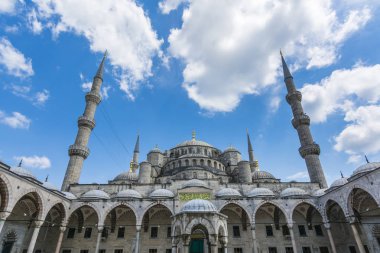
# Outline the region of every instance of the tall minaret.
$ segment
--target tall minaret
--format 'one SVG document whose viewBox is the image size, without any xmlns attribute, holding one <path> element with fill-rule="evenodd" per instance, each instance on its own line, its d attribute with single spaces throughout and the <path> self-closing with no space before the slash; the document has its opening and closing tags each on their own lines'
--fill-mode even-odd
<svg viewBox="0 0 380 253">
<path fill-rule="evenodd" d="M 311 134 L 309 126 L 310 124 L 310 118 L 304 113 L 303 108 L 301 102 L 302 98 L 302 94 L 297 90 L 293 81 L 293 78 L 290 72 L 281 52 L 280 51 L 281 56 L 283 69 L 284 79 L 288 93 L 286 96 L 286 100 L 291 107 L 293 115 L 292 123 L 293 127 L 297 130 L 301 146 L 299 149 L 300 156 L 305 159 L 306 164 L 311 182 L 319 183 L 321 188 L 327 188 L 327 185 L 324 173 L 322 169 L 321 164 L 319 159 L 320 149 L 319 145 L 315 143 Z"/>
<path fill-rule="evenodd" d="M 139 159 L 139 136 L 138 134 L 134 149 L 133 158 L 130 164 L 130 168 L 132 171 L 130 172 L 135 172 L 139 165 L 138 161 Z"/>
<path fill-rule="evenodd" d="M 252 172 L 257 171 L 259 170 L 258 161 L 254 159 L 254 155 L 252 145 L 250 139 L 249 133 L 247 128 L 247 135 L 248 149 L 249 159 L 250 167 Z"/>
<path fill-rule="evenodd" d="M 83 165 L 83 161 L 87 158 L 90 152 L 89 148 L 87 146 L 92 129 L 95 127 L 95 122 L 94 117 L 96 109 L 98 105 L 101 101 L 100 88 L 103 81 L 103 73 L 104 65 L 107 54 L 106 52 L 100 64 L 96 74 L 93 79 L 91 90 L 87 93 L 85 97 L 86 101 L 86 106 L 83 115 L 79 117 L 78 122 L 78 130 L 76 138 L 74 144 L 69 147 L 68 153 L 70 158 L 63 183 L 61 189 L 63 191 L 68 191 L 70 184 L 78 183 Z"/>
</svg>

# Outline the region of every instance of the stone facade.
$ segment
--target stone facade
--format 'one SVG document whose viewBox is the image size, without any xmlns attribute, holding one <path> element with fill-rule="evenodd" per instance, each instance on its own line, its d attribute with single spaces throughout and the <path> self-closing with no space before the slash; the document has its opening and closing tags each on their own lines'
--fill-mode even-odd
<svg viewBox="0 0 380 253">
<path fill-rule="evenodd" d="M 299 133 L 301 143 L 300 154 L 305 159 L 312 182 L 282 182 L 270 173 L 260 169 L 254 157 L 252 145 L 248 136 L 248 161 L 242 161 L 241 152 L 231 147 L 223 151 L 201 140 L 197 140 L 194 132 L 191 140 L 185 141 L 163 152 L 156 147 L 147 154 L 147 160 L 139 163 L 139 137 L 136 143 L 129 171 L 121 173 L 105 184 L 78 184 L 82 161 L 88 154 L 87 142 L 81 137 L 88 139 L 93 126 L 94 106 L 90 115 L 85 112 L 78 122 L 79 128 L 76 142 L 69 150 L 70 160 L 61 191 L 49 183 L 39 181 L 21 164 L 14 168 L 0 162 L 0 252 L 5 253 L 137 253 L 142 252 L 203 253 L 291 253 L 325 253 L 380 252 L 380 163 L 367 163 L 357 169 L 350 178 L 339 178 L 327 189 L 319 158 L 319 146 L 314 143 L 308 126 L 310 121 L 302 111 L 300 95 L 296 90 L 284 62 L 285 81 L 288 88 L 288 100 L 292 107 L 294 118 L 292 123 Z M 94 79 L 94 89 L 99 88 L 102 80 L 97 73 Z M 75 159 L 82 159 L 79 164 Z"/>
</svg>

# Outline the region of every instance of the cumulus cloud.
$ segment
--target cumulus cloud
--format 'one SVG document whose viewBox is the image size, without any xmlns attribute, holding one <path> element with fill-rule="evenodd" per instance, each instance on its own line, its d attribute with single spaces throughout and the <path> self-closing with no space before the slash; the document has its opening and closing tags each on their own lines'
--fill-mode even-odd
<svg viewBox="0 0 380 253">
<path fill-rule="evenodd" d="M 31 123 L 31 120 L 24 115 L 18 112 L 13 112 L 11 113 L 13 114 L 9 115 L 4 112 L 0 110 L 0 123 L 16 129 L 18 128 L 21 129 L 28 129 Z"/>
<path fill-rule="evenodd" d="M 32 60 L 27 58 L 18 50 L 12 45 L 10 41 L 5 38 L 0 38 L 0 64 L 7 70 L 8 74 L 18 77 L 25 77 L 32 76 L 34 73 L 32 66 Z"/>
<path fill-rule="evenodd" d="M 286 179 L 291 180 L 298 180 L 307 179 L 309 178 L 309 174 L 305 171 L 301 171 L 303 172 L 298 172 L 294 174 L 287 177 Z"/>
<path fill-rule="evenodd" d="M 50 93 L 48 90 L 44 89 L 42 91 L 34 92 L 32 90 L 32 86 L 28 85 L 6 85 L 4 89 L 9 91 L 16 96 L 20 97 L 29 101 L 32 102 L 33 105 L 38 106 L 43 106 L 49 98 L 50 97 Z"/>
<path fill-rule="evenodd" d="M 28 26 L 31 31 L 35 34 L 39 34 L 42 32 L 43 28 L 43 27 L 42 23 L 38 20 L 36 10 L 34 9 L 32 9 L 27 15 Z"/>
<path fill-rule="evenodd" d="M 301 89 L 305 111 L 311 116 L 311 120 L 315 122 L 325 122 L 329 116 L 338 113 L 342 114 L 346 123 L 343 129 L 334 139 L 334 149 L 338 151 L 347 153 L 349 156 L 348 162 L 355 164 L 363 153 L 372 154 L 380 152 L 380 142 L 376 141 L 376 137 L 380 135 L 380 81 L 378 77 L 380 76 L 380 65 L 364 66 L 360 64 L 356 64 L 352 69 L 341 69 L 333 71 L 331 75 L 314 84 L 307 84 Z"/>
<path fill-rule="evenodd" d="M 168 14 L 172 11 L 178 8 L 179 5 L 183 3 L 188 2 L 187 0 L 166 0 L 159 2 L 159 7 L 162 13 L 164 14 Z"/>
<path fill-rule="evenodd" d="M 16 5 L 17 1 L 18 0 L 1 0 L 0 3 L 0 13 L 13 13 L 15 10 Z"/>
<path fill-rule="evenodd" d="M 295 65 L 303 68 L 322 67 L 334 63 L 339 56 L 338 49 L 347 38 L 365 25 L 371 17 L 371 10 L 366 7 L 345 10 L 342 15 L 338 16 L 332 5 L 332 0 L 310 1 L 278 1 L 270 0 L 262 1 L 240 0 L 236 1 L 218 0 L 210 1 L 199 0 L 190 2 L 184 9 L 182 19 L 183 23 L 180 28 L 172 29 L 168 38 L 170 45 L 168 49 L 172 57 L 182 59 L 185 64 L 183 75 L 184 81 L 183 86 L 187 92 L 189 97 L 205 110 L 217 112 L 226 112 L 231 111 L 239 104 L 241 97 L 247 94 L 259 94 L 264 88 L 274 84 L 279 73 L 279 49 L 282 48 L 288 57 L 294 59 Z M 160 5 L 161 10 L 166 13 L 177 6 L 178 1 L 163 1 Z"/>
<path fill-rule="evenodd" d="M 50 28 L 56 37 L 63 32 L 73 32 L 86 38 L 90 43 L 90 49 L 94 52 L 103 52 L 107 49 L 109 54 L 109 58 L 113 68 L 113 73 L 120 84 L 120 88 L 125 92 L 130 99 L 134 99 L 134 91 L 139 88 L 142 81 L 152 75 L 151 71 L 153 62 L 153 57 L 159 57 L 163 56 L 160 47 L 162 43 L 153 29 L 149 18 L 145 13 L 142 7 L 133 0 L 120 0 L 116 1 L 112 0 L 97 1 L 89 0 L 76 1 L 68 0 L 34 0 L 38 20 L 46 27 Z"/>
<path fill-rule="evenodd" d="M 39 156 L 35 155 L 33 156 L 16 156 L 15 155 L 14 160 L 18 161 L 22 160 L 23 167 L 24 166 L 28 168 L 45 169 L 47 169 L 51 167 L 51 162 L 49 158 L 45 156 Z"/>
</svg>

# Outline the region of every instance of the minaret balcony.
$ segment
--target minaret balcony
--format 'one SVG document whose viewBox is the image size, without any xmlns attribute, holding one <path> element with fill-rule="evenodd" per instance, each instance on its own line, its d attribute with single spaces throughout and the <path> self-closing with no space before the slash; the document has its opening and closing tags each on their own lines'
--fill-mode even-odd
<svg viewBox="0 0 380 253">
<path fill-rule="evenodd" d="M 101 102 L 102 98 L 98 93 L 94 91 L 91 91 L 87 93 L 85 97 L 86 98 L 86 102 L 89 102 L 90 101 L 95 103 L 98 104 Z"/>
<path fill-rule="evenodd" d="M 77 145 L 73 144 L 75 145 L 70 145 L 69 148 L 68 152 L 69 156 L 80 156 L 84 158 L 85 159 L 89 156 L 90 152 L 89 148 L 85 146 Z"/>
<path fill-rule="evenodd" d="M 78 119 L 78 127 L 79 127 L 83 126 L 88 127 L 92 130 L 95 126 L 95 120 L 90 118 L 86 116 L 80 116 Z"/>
<path fill-rule="evenodd" d="M 320 148 L 318 144 L 315 143 L 299 147 L 299 152 L 302 158 L 304 158 L 308 155 L 320 155 Z"/>
<path fill-rule="evenodd" d="M 308 125 L 309 127 L 310 123 L 310 117 L 307 115 L 303 113 L 303 114 L 297 116 L 292 119 L 292 124 L 295 129 L 296 129 L 301 125 Z"/>
<path fill-rule="evenodd" d="M 291 104 L 296 101 L 301 102 L 302 98 L 302 96 L 301 92 L 297 90 L 287 94 L 286 97 L 286 101 L 289 103 L 287 104 Z"/>
</svg>

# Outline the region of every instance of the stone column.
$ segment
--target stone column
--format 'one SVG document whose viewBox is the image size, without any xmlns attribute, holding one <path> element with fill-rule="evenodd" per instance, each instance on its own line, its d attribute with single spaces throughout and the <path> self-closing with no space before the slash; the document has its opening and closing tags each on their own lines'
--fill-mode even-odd
<svg viewBox="0 0 380 253">
<path fill-rule="evenodd" d="M 332 253 L 337 253 L 336 248 L 333 237 L 331 231 L 331 225 L 328 223 L 324 223 L 324 225 L 326 229 L 328 236 L 330 244 L 332 251 Z"/>
<path fill-rule="evenodd" d="M 104 227 L 102 226 L 98 226 L 97 240 L 96 242 L 95 253 L 98 253 L 99 252 L 99 248 L 101 239 L 102 232 Z"/>
<path fill-rule="evenodd" d="M 350 222 L 350 224 L 354 237 L 360 253 L 366 253 L 360 237 L 354 222 Z"/>
<path fill-rule="evenodd" d="M 190 238 L 191 240 L 190 235 L 184 235 L 182 236 L 183 244 L 183 253 L 189 253 L 189 248 L 190 240 Z"/>
<path fill-rule="evenodd" d="M 251 224 L 252 241 L 253 243 L 253 253 L 258 253 L 257 241 L 256 237 L 255 224 Z"/>
<path fill-rule="evenodd" d="M 211 235 L 209 236 L 210 238 L 210 243 L 211 253 L 218 253 L 218 236 L 216 233 L 215 235 Z"/>
<path fill-rule="evenodd" d="M 137 225 L 136 228 L 136 239 L 135 252 L 133 253 L 138 253 L 140 252 L 139 248 L 140 242 L 140 237 L 141 225 Z"/>
<path fill-rule="evenodd" d="M 27 253 L 33 253 L 36 241 L 37 240 L 40 229 L 43 224 L 43 221 L 35 221 L 35 227 L 33 231 L 33 232 L 28 248 Z"/>
<path fill-rule="evenodd" d="M 63 238 L 66 228 L 66 226 L 60 226 L 60 232 L 56 248 L 55 253 L 59 253 L 60 251 Z"/>
<path fill-rule="evenodd" d="M 4 225 L 7 218 L 10 214 L 9 212 L 0 212 L 0 232 L 1 234 Z"/>
<path fill-rule="evenodd" d="M 299 252 L 297 251 L 297 247 L 294 234 L 293 227 L 293 223 L 288 223 L 288 226 L 291 238 L 293 250 L 294 253 L 295 253 Z"/>
</svg>

